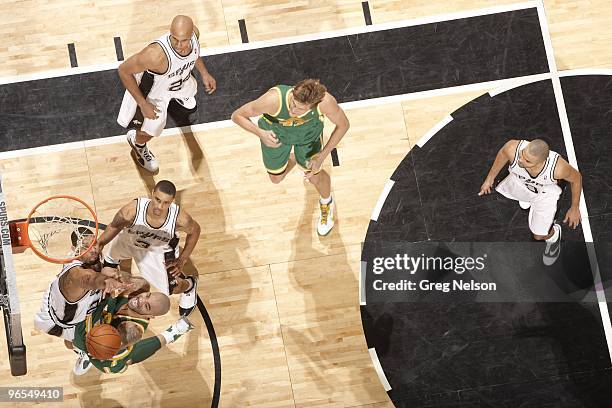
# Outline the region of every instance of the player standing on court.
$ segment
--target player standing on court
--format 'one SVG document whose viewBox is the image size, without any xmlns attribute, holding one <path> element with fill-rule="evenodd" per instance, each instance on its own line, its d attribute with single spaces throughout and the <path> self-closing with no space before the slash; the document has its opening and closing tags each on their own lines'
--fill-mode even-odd
<svg viewBox="0 0 612 408">
<path fill-rule="evenodd" d="M 197 90 L 197 83 L 191 72 L 194 67 L 198 70 L 208 94 L 213 93 L 216 88 L 216 80 L 209 74 L 200 56 L 199 31 L 189 16 L 177 15 L 173 20 L 169 32 L 154 41 L 138 53 L 125 60 L 118 68 L 119 76 L 126 90 L 117 120 L 122 127 L 138 127 L 127 132 L 127 140 L 131 147 L 136 160 L 142 167 L 151 172 L 156 172 L 159 167 L 157 160 L 145 144 L 151 139 L 161 134 L 166 124 L 168 105 L 173 98 L 188 110 L 196 109 L 195 95 Z"/>
<path fill-rule="evenodd" d="M 518 201 L 521 209 L 529 209 L 529 226 L 535 240 L 546 241 L 546 247 L 543 256 L 544 265 L 552 265 L 560 255 L 561 226 L 554 221 L 557 208 L 557 203 L 562 191 L 558 185 L 558 181 L 565 180 L 570 183 L 572 196 L 571 206 L 567 211 L 563 222 L 567 222 L 571 228 L 575 228 L 580 222 L 581 217 L 579 207 L 580 196 L 582 189 L 582 175 L 557 153 L 550 150 L 548 144 L 542 140 L 536 139 L 530 142 L 525 140 L 510 140 L 500 149 L 490 170 L 480 190 L 479 195 L 489 194 L 497 176 L 504 166 L 509 163 L 509 175 L 495 187 L 497 191 L 506 197 Z"/>
<path fill-rule="evenodd" d="M 183 267 L 199 240 L 201 227 L 187 212 L 174 203 L 176 188 L 174 184 L 166 180 L 161 180 L 155 185 L 151 198 L 137 198 L 120 209 L 98 240 L 99 250 L 108 245 L 104 258 L 105 265 L 117 265 L 123 260 L 133 258 L 142 276 L 151 284 L 164 294 L 180 294 L 179 311 L 180 315 L 189 315 L 196 306 L 197 298 L 197 276 L 185 276 L 182 271 Z M 179 238 L 176 231 L 181 231 L 187 234 L 183 250 L 179 253 Z"/>
<path fill-rule="evenodd" d="M 295 165 L 296 161 L 305 171 L 305 176 L 315 187 L 320 195 L 320 216 L 317 228 L 318 235 L 326 236 L 334 226 L 334 205 L 331 193 L 331 178 L 327 172 L 321 168 L 323 162 L 349 129 L 349 121 L 333 96 L 328 93 L 325 86 L 315 79 L 306 79 L 299 82 L 294 86 L 277 85 L 256 100 L 249 102 L 232 113 L 232 120 L 244 129 L 260 138 L 263 161 L 272 182 L 276 184 L 281 182 Z M 328 142 L 323 147 L 322 142 L 325 115 L 336 125 Z M 257 126 L 252 123 L 250 118 L 261 115 Z M 293 148 L 295 157 L 290 154 Z"/>
</svg>

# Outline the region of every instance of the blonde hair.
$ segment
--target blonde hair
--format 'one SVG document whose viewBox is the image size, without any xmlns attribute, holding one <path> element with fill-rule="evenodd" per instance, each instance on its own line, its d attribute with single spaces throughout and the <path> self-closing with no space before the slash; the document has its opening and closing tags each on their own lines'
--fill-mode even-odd
<svg viewBox="0 0 612 408">
<path fill-rule="evenodd" d="M 307 104 L 311 106 L 315 105 L 321 102 L 324 97 L 327 90 L 325 86 L 320 83 L 318 79 L 305 79 L 298 82 L 293 88 L 292 93 L 295 100 L 300 103 Z"/>
</svg>

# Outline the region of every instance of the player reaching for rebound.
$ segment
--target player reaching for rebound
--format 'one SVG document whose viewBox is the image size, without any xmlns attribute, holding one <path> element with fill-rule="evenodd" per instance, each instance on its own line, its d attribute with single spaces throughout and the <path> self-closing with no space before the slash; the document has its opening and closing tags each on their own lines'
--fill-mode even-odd
<svg viewBox="0 0 612 408">
<path fill-rule="evenodd" d="M 500 149 L 490 170 L 480 190 L 479 195 L 489 194 L 497 176 L 504 166 L 509 163 L 509 175 L 495 187 L 497 191 L 506 197 L 518 201 L 521 208 L 529 210 L 529 226 L 535 240 L 546 241 L 546 247 L 543 256 L 544 265 L 552 265 L 560 255 L 561 227 L 554 219 L 557 209 L 557 202 L 562 191 L 558 185 L 558 181 L 565 180 L 570 183 L 572 196 L 571 205 L 566 214 L 563 222 L 567 222 L 571 228 L 575 228 L 580 222 L 579 204 L 582 187 L 582 175 L 557 153 L 550 150 L 548 144 L 542 140 L 536 139 L 530 142 L 525 140 L 510 140 Z"/>
<path fill-rule="evenodd" d="M 175 203 L 176 187 L 171 181 L 163 180 L 157 183 L 152 192 L 152 198 L 136 198 L 119 210 L 98 241 L 99 249 L 108 246 L 104 258 L 106 265 L 117 265 L 123 260 L 133 258 L 142 276 L 151 284 L 164 294 L 180 294 L 179 311 L 180 315 L 189 315 L 196 306 L 197 298 L 197 275 L 185 276 L 181 270 L 198 242 L 201 229 L 199 224 L 184 210 Z M 187 233 L 184 249 L 179 253 L 179 238 L 176 231 L 181 231 Z"/>
<path fill-rule="evenodd" d="M 74 346 L 82 352 L 74 368 L 75 375 L 81 375 L 88 371 L 92 365 L 106 373 L 123 373 L 129 365 L 138 363 L 152 356 L 166 344 L 172 343 L 182 335 L 194 328 L 184 316 L 159 335 L 142 339 L 151 318 L 166 314 L 170 306 L 170 302 L 167 296 L 158 292 L 154 293 L 146 292 L 130 298 L 125 294 L 116 298 L 110 297 L 104 300 L 92 313 L 88 314 L 86 319 L 77 325 L 75 331 Z M 111 325 L 119 331 L 121 338 L 121 346 L 116 355 L 107 360 L 99 360 L 89 356 L 87 348 L 87 334 L 95 325 L 103 323 Z"/>
<path fill-rule="evenodd" d="M 166 125 L 168 105 L 173 98 L 186 109 L 193 110 L 197 107 L 195 97 L 198 85 L 191 73 L 194 67 L 198 70 L 208 94 L 213 93 L 216 88 L 216 81 L 208 72 L 200 56 L 199 33 L 190 17 L 179 15 L 173 19 L 169 32 L 154 41 L 138 53 L 125 60 L 118 68 L 118 74 L 126 90 L 117 120 L 120 125 L 126 128 L 133 126 L 138 128 L 127 132 L 127 140 L 139 165 L 151 172 L 156 172 L 159 167 L 157 160 L 145 144 L 152 138 L 160 135 Z"/>
<path fill-rule="evenodd" d="M 320 195 L 320 216 L 317 228 L 318 235 L 326 236 L 334 226 L 334 205 L 331 194 L 331 180 L 329 174 L 320 168 L 323 162 L 349 129 L 349 121 L 335 99 L 317 79 L 306 79 L 299 82 L 294 86 L 277 85 L 256 100 L 249 102 L 232 113 L 232 121 L 260 138 L 263 161 L 272 182 L 276 184 L 281 182 L 295 165 L 296 161 L 305 171 L 305 176 L 315 187 Z M 328 142 L 322 147 L 323 125 L 323 116 L 327 116 L 335 125 Z M 252 123 L 250 118 L 261 115 L 257 126 Z M 295 158 L 290 155 L 293 148 Z"/>
<path fill-rule="evenodd" d="M 85 319 L 86 315 L 96 308 L 102 297 L 103 293 L 110 293 L 111 291 L 125 289 L 129 286 L 135 290 L 143 286 L 142 282 L 136 287 L 130 282 L 119 283 L 120 274 L 116 268 L 102 267 L 98 250 L 95 246 L 76 260 L 62 266 L 62 270 L 50 284 L 44 295 L 40 310 L 34 315 L 34 324 L 35 328 L 51 335 L 63 338 L 68 348 L 74 337 L 74 329 L 77 324 Z M 71 236 L 73 251 L 80 245 L 83 250 L 89 246 L 94 238 L 94 233 L 90 229 L 80 226 Z M 83 237 L 79 243 L 79 236 Z"/>
</svg>

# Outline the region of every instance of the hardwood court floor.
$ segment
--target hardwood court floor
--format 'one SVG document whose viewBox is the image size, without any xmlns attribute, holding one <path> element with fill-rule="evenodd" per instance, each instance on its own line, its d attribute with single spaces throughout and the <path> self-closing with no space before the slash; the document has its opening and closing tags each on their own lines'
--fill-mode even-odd
<svg viewBox="0 0 612 408">
<path fill-rule="evenodd" d="M 203 47 L 215 47 L 242 43 L 237 20 L 245 19 L 250 41 L 260 41 L 360 26 L 364 25 L 361 2 L 352 0 L 321 1 L 261 0 L 206 0 L 199 2 L 191 0 L 171 0 L 160 2 L 125 0 L 109 2 L 88 2 L 81 0 L 65 0 L 54 2 L 0 0 L 0 13 L 3 17 L 0 27 L 0 34 L 5 40 L 0 46 L 0 57 L 3 63 L 0 69 L 0 76 L 11 76 L 70 67 L 66 44 L 74 42 L 79 66 L 116 62 L 113 36 L 122 38 L 124 54 L 128 56 L 141 49 L 146 43 L 167 31 L 172 16 L 181 12 L 192 16 L 202 32 L 201 41 Z M 544 0 L 550 31 L 559 69 L 596 68 L 609 67 L 612 63 L 612 54 L 608 52 L 612 31 L 612 17 L 607 0 Z M 520 2 L 511 0 L 451 0 L 426 2 L 405 0 L 369 0 L 373 24 L 476 9 Z"/>
<path fill-rule="evenodd" d="M 416 141 L 442 118 L 480 93 L 476 92 L 347 110 L 352 127 L 339 147 L 341 165 L 331 170 L 339 223 L 327 239 L 316 235 L 316 194 L 312 186 L 305 186 L 297 169 L 279 186 L 272 185 L 261 167 L 257 139 L 235 127 L 164 137 L 150 143 L 162 166 L 155 180 L 167 178 L 178 184 L 180 202 L 201 224 L 204 232 L 191 260 L 201 275 L 199 292 L 214 321 L 221 351 L 222 369 L 221 406 L 338 406 L 391 407 L 372 365 L 363 336 L 358 303 L 358 282 L 360 248 L 372 210 L 387 179 Z M 203 34 L 202 44 L 209 47 L 240 43 L 237 19 L 246 18 L 250 40 L 263 40 L 363 25 L 360 1 L 256 2 L 225 1 L 169 2 L 160 3 L 125 1 L 91 3 L 68 1 L 58 3 L 20 2 L 20 14 L 11 12 L 15 3 L 1 0 L 0 13 L 7 17 L 0 25 L 0 33 L 10 40 L 0 47 L 4 63 L 0 69 L 1 77 L 68 67 L 66 43 L 75 42 L 80 66 L 115 61 L 112 37 L 121 36 L 127 56 L 166 30 L 171 15 L 182 12 L 193 15 Z M 130 368 L 125 374 L 114 376 L 91 372 L 80 378 L 71 374 L 74 357 L 57 339 L 34 332 L 31 316 L 38 309 L 43 291 L 59 269 L 28 254 L 15 256 L 25 339 L 28 347 L 29 374 L 22 378 L 1 377 L 0 386 L 64 386 L 66 406 L 139 406 L 182 407 L 188 402 L 202 407 L 210 402 L 214 378 L 210 341 L 201 318 L 194 312 L 197 329 L 148 361 Z M 94 204 L 101 220 L 108 223 L 117 208 L 136 196 L 145 195 L 155 181 L 139 171 L 130 159 L 126 142 L 0 161 L 11 218 L 22 217 L 35 201 L 58 192 L 76 195 Z M 545 1 L 559 69 L 609 66 L 612 58 L 605 48 L 609 42 L 611 16 L 604 1 Z M 371 0 L 373 22 L 378 23 L 509 3 L 505 1 L 466 1 L 424 2 Z M 152 333 L 159 333 L 177 317 L 175 300 L 170 314 L 152 321 Z M 76 10 L 80 18 L 67 21 L 66 9 Z M 0 359 L 6 361 L 6 350 L 0 346 Z"/>
</svg>

